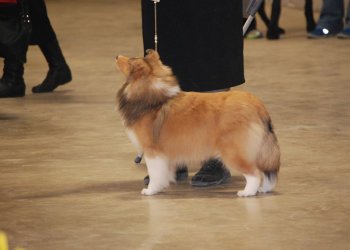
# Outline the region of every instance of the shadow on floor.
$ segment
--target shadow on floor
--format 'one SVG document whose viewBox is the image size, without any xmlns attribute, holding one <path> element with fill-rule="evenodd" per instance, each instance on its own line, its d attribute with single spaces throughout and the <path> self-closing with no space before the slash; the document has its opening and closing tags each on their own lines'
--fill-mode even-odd
<svg viewBox="0 0 350 250">
<path fill-rule="evenodd" d="M 156 195 L 150 196 L 144 196 L 140 194 L 142 188 L 146 188 L 143 185 L 143 180 L 122 181 L 96 184 L 90 185 L 68 190 L 62 190 L 17 196 L 8 199 L 14 200 L 23 199 L 39 199 L 63 197 L 71 195 L 94 194 L 98 193 L 101 194 L 114 194 L 119 195 L 119 198 L 125 200 L 136 200 L 148 198 L 155 199 L 182 199 L 205 198 L 227 198 L 231 199 L 237 197 L 236 195 L 237 191 L 244 188 L 245 184 L 244 178 L 239 176 L 232 176 L 229 181 L 219 186 L 201 187 L 192 187 L 188 182 L 188 180 L 182 181 L 171 185 L 162 192 Z M 259 194 L 255 197 L 260 198 L 264 196 L 278 195 L 280 193 L 272 192 L 268 194 Z"/>
</svg>

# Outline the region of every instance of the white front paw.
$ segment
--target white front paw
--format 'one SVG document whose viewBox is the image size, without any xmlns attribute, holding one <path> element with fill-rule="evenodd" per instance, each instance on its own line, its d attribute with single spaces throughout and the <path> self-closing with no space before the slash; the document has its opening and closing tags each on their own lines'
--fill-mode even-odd
<svg viewBox="0 0 350 250">
<path fill-rule="evenodd" d="M 148 188 L 144 188 L 143 190 L 142 188 L 141 194 L 144 195 L 153 195 L 159 192 L 159 191 L 152 189 Z"/>
<path fill-rule="evenodd" d="M 239 197 L 244 197 L 255 196 L 256 194 L 256 192 L 251 192 L 244 190 L 240 190 L 242 191 L 238 191 L 237 194 Z"/>
</svg>

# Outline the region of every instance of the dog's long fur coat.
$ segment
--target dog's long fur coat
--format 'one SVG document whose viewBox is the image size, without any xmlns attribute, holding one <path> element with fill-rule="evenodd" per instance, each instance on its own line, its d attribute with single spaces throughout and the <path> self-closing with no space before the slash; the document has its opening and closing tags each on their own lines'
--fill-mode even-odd
<svg viewBox="0 0 350 250">
<path fill-rule="evenodd" d="M 142 190 L 142 194 L 152 195 L 162 191 L 171 182 L 175 182 L 174 174 L 177 165 L 189 162 L 199 162 L 212 158 L 220 159 L 228 168 L 237 170 L 245 176 L 247 183 L 244 190 L 238 192 L 238 196 L 249 196 L 256 195 L 257 191 L 268 192 L 275 187 L 280 164 L 280 153 L 279 148 L 269 115 L 261 101 L 249 93 L 234 91 L 214 93 L 181 92 L 178 83 L 170 68 L 162 64 L 156 51 L 150 50 L 145 58 L 129 58 L 122 56 L 117 57 L 117 64 L 122 73 L 126 76 L 126 81 L 122 86 L 117 95 L 119 108 L 127 133 L 131 140 L 139 150 L 143 151 L 150 178 L 148 188 Z M 260 188 L 261 176 L 263 177 L 263 183 Z"/>
</svg>

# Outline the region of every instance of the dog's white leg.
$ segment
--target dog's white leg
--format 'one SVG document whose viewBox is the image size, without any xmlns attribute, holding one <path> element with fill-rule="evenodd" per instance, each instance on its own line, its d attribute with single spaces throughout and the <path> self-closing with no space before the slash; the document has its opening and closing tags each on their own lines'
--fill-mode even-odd
<svg viewBox="0 0 350 250">
<path fill-rule="evenodd" d="M 153 195 L 160 192 L 166 187 L 169 185 L 172 176 L 173 179 L 175 177 L 170 174 L 169 167 L 169 163 L 167 158 L 163 157 L 159 157 L 150 158 L 145 155 L 145 159 L 147 167 L 150 180 L 148 187 L 142 190 L 141 194 L 146 195 Z"/>
<path fill-rule="evenodd" d="M 168 175 L 169 183 L 174 183 L 175 185 L 176 181 L 176 173 L 170 170 L 169 169 Z"/>
<path fill-rule="evenodd" d="M 243 174 L 246 180 L 246 185 L 244 190 L 238 191 L 237 195 L 241 197 L 253 196 L 256 195 L 257 192 L 261 181 L 259 176 L 249 175 Z"/>
<path fill-rule="evenodd" d="M 277 177 L 273 176 L 269 179 L 267 175 L 264 174 L 263 177 L 263 183 L 262 187 L 260 187 L 258 191 L 264 193 L 272 191 L 276 184 L 277 179 L 275 178 Z"/>
</svg>

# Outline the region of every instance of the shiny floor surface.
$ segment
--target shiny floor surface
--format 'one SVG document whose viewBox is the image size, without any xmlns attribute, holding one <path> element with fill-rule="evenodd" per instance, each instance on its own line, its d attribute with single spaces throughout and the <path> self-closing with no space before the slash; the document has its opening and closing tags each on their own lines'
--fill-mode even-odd
<svg viewBox="0 0 350 250">
<path fill-rule="evenodd" d="M 120 54 L 128 56 L 142 56 L 142 44 L 139 0 L 67 1 L 47 1 L 49 14 L 74 78 L 72 82 L 46 94 L 32 94 L 30 89 L 45 77 L 48 65 L 37 46 L 30 47 L 25 68 L 26 94 L 25 98 L 0 99 L 0 229 L 7 234 L 11 250 L 18 246 L 28 250 L 143 249 L 350 249 L 350 45 L 350 41 L 336 38 L 310 40 L 306 38 L 304 15 L 301 10 L 283 8 L 280 25 L 288 32 L 277 41 L 262 39 L 245 41 L 245 68 L 246 84 L 235 89 L 251 92 L 261 98 L 271 114 L 282 152 L 282 163 L 278 183 L 274 192 L 250 198 L 238 198 L 236 192 L 244 187 L 244 178 L 235 172 L 225 185 L 205 188 L 191 188 L 188 180 L 169 187 L 161 194 L 150 197 L 140 195 L 146 170 L 144 163 L 136 166 L 133 162 L 136 152 L 124 133 L 119 115 L 115 111 L 115 95 L 124 80 L 115 65 L 115 55 Z M 261 30 L 266 31 L 260 19 L 257 24 Z"/>
</svg>

